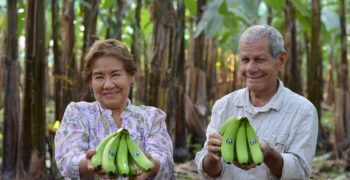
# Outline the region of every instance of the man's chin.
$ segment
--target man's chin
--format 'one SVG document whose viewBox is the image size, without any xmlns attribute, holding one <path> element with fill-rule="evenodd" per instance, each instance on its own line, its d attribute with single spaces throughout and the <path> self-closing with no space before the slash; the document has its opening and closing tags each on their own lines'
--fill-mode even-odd
<svg viewBox="0 0 350 180">
<path fill-rule="evenodd" d="M 258 88 L 260 87 L 254 84 L 247 84 L 246 87 L 251 91 L 259 91 L 260 88 Z"/>
</svg>

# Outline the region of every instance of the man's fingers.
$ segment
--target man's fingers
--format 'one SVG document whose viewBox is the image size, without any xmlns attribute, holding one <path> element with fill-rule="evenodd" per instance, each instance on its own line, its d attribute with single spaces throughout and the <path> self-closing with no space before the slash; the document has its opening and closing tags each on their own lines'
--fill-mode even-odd
<svg viewBox="0 0 350 180">
<path fill-rule="evenodd" d="M 221 145 L 221 136 L 219 134 L 215 133 L 209 135 L 208 143 L 208 147 L 220 147 Z"/>
<path fill-rule="evenodd" d="M 221 139 L 210 139 L 210 143 L 208 140 L 208 145 L 217 146 L 221 146 Z"/>
<path fill-rule="evenodd" d="M 217 154 L 215 153 L 210 152 L 207 154 L 211 157 L 209 158 L 216 160 L 214 161 L 219 161 L 221 157 Z"/>
<path fill-rule="evenodd" d="M 220 135 L 217 133 L 212 133 L 211 135 L 210 133 L 208 139 L 219 139 L 217 140 L 221 141 L 221 135 Z"/>
<path fill-rule="evenodd" d="M 215 154 L 219 154 L 221 152 L 220 147 L 221 146 L 208 146 L 208 151 Z"/>
<path fill-rule="evenodd" d="M 233 161 L 233 164 L 238 167 L 242 169 L 247 170 L 254 168 L 257 166 L 255 163 L 249 164 L 241 164 L 235 161 Z"/>
</svg>

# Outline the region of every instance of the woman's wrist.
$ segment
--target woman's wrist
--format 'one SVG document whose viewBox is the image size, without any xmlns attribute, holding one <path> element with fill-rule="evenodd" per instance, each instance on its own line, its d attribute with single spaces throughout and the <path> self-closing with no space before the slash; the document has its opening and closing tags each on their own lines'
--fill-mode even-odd
<svg viewBox="0 0 350 180">
<path fill-rule="evenodd" d="M 160 161 L 158 159 L 154 158 L 152 158 L 152 161 L 154 165 L 152 169 L 151 170 L 150 175 L 151 177 L 155 177 L 156 176 L 158 171 L 159 171 L 160 167 Z"/>
<path fill-rule="evenodd" d="M 93 178 L 94 173 L 95 172 L 88 167 L 88 162 L 86 158 L 87 157 L 83 157 L 80 161 L 79 166 L 79 173 L 81 178 Z"/>
</svg>

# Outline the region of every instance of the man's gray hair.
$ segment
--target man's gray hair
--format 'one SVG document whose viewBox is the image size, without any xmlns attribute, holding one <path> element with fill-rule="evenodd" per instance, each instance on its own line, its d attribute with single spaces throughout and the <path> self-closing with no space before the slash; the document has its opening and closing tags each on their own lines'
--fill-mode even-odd
<svg viewBox="0 0 350 180">
<path fill-rule="evenodd" d="M 271 26 L 267 25 L 254 25 L 245 30 L 241 36 L 239 42 L 239 44 L 244 43 L 251 43 L 255 42 L 264 38 L 268 38 L 270 42 L 269 45 L 269 49 L 270 53 L 273 58 L 277 58 L 279 54 L 283 51 L 284 51 L 284 42 L 282 36 L 278 30 Z"/>
</svg>

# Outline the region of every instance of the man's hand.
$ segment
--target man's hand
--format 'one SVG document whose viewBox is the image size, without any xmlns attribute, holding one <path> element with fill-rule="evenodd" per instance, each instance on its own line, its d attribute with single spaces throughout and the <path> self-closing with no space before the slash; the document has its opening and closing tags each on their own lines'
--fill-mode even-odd
<svg viewBox="0 0 350 180">
<path fill-rule="evenodd" d="M 264 162 L 269 168 L 272 173 L 278 178 L 280 178 L 282 174 L 283 166 L 283 159 L 280 153 L 273 148 L 266 142 L 265 141 L 260 144 L 261 149 L 263 153 L 264 158 Z"/>
<path fill-rule="evenodd" d="M 233 164 L 238 167 L 244 170 L 249 170 L 253 168 L 257 167 L 257 164 L 254 163 L 250 164 L 239 164 L 238 162 L 234 161 L 233 160 Z"/>
<path fill-rule="evenodd" d="M 219 176 L 222 170 L 221 157 L 220 158 L 221 136 L 217 133 L 212 133 L 214 134 L 210 134 L 208 138 L 208 154 L 204 157 L 203 162 L 203 168 L 209 176 L 215 177 Z"/>
</svg>

